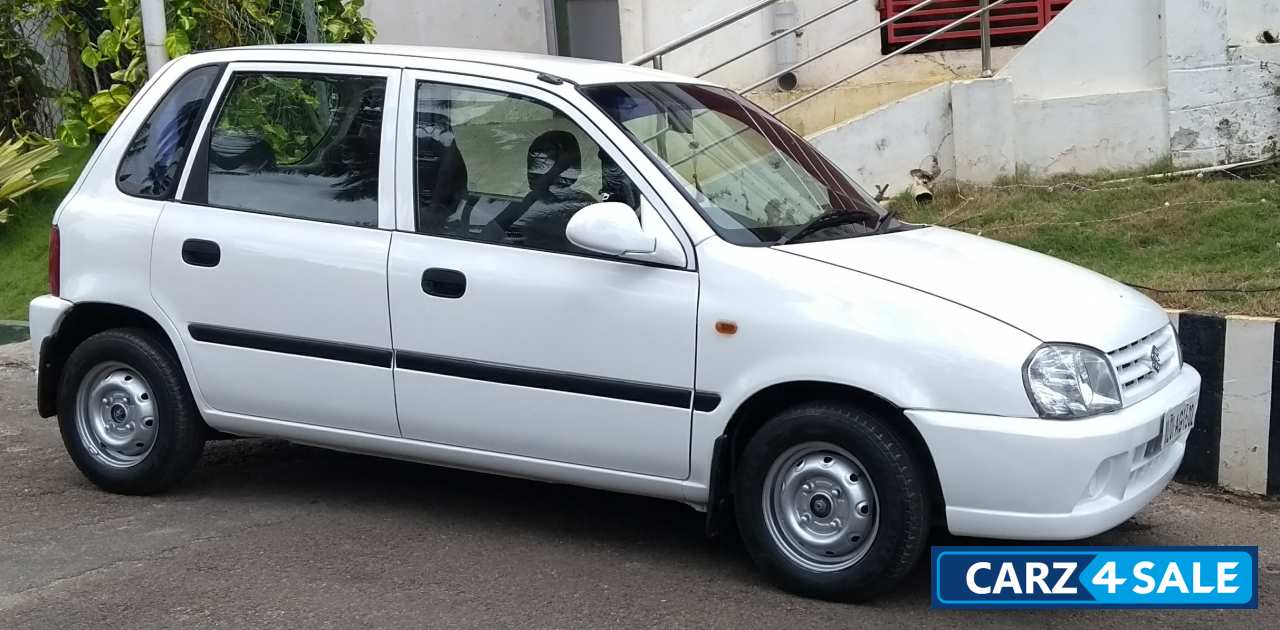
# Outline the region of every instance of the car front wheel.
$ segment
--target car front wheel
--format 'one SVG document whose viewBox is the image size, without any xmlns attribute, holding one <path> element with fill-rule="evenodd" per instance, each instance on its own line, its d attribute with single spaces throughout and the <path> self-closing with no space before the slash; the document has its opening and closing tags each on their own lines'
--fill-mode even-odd
<svg viewBox="0 0 1280 630">
<path fill-rule="evenodd" d="M 85 340 L 72 353 L 64 366 L 58 410 L 60 432 L 65 446 L 77 467 L 91 482 L 105 490 L 126 494 L 151 494 L 171 488 L 190 472 L 202 452 L 206 428 L 198 413 L 177 359 L 163 342 L 151 332 L 139 329 L 116 329 L 99 333 Z"/>
<path fill-rule="evenodd" d="M 927 479 L 912 450 L 886 419 L 855 406 L 834 402 L 805 404 L 788 409 L 764 425 L 749 441 L 738 466 L 734 499 L 737 519 L 747 548 L 757 565 L 782 588 L 801 595 L 839 601 L 859 601 L 893 588 L 909 573 L 926 547 L 928 520 Z"/>
</svg>

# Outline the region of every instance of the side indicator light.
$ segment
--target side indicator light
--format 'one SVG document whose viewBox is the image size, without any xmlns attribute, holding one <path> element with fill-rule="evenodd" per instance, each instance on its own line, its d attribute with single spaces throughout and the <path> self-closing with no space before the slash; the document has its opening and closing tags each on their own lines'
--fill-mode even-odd
<svg viewBox="0 0 1280 630">
<path fill-rule="evenodd" d="M 716 332 L 725 335 L 733 335 L 737 333 L 738 329 L 737 323 L 725 320 L 720 320 L 715 323 L 715 328 Z"/>
</svg>

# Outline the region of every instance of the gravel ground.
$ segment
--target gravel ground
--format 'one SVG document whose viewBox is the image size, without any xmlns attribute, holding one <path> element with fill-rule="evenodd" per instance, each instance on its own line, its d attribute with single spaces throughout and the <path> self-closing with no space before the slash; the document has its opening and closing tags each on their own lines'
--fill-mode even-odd
<svg viewBox="0 0 1280 630">
<path fill-rule="evenodd" d="M 1280 571 L 1280 505 L 1176 485 L 1131 521 L 1088 543 L 1106 545 L 1260 545 L 1262 566 L 1261 611 L 997 611 L 977 613 L 929 610 L 928 569 L 922 564 L 902 589 L 872 605 L 848 606 L 807 600 L 781 593 L 761 580 L 736 541 L 703 539 L 701 515 L 681 504 L 336 453 L 276 441 L 242 440 L 211 443 L 199 468 L 179 490 L 157 497 L 122 497 L 99 492 L 81 477 L 65 455 L 54 422 L 36 417 L 28 345 L 0 349 L 0 628 L 66 628 L 96 625 L 182 628 L 272 626 L 327 628 L 426 626 L 491 628 L 498 627 L 970 627 L 974 626 L 1109 627 L 1275 627 Z M 979 544 L 985 542 L 939 536 L 934 544 Z"/>
</svg>

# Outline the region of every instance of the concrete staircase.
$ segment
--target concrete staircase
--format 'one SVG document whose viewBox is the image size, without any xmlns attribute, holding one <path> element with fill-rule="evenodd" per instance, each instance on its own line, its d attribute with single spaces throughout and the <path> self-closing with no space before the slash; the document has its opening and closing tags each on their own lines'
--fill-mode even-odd
<svg viewBox="0 0 1280 630">
<path fill-rule="evenodd" d="M 799 126 L 816 146 L 867 187 L 887 185 L 890 196 L 913 183 L 912 168 L 938 172 L 943 177 L 982 185 L 1017 175 L 1040 177 L 1058 174 L 1145 169 L 1171 161 L 1178 169 L 1250 161 L 1277 155 L 1280 140 L 1280 44 L 1260 43 L 1264 29 L 1280 33 L 1280 0 L 1076 0 L 991 79 L 948 80 L 829 127 L 812 131 L 823 119 L 803 113 Z"/>
</svg>

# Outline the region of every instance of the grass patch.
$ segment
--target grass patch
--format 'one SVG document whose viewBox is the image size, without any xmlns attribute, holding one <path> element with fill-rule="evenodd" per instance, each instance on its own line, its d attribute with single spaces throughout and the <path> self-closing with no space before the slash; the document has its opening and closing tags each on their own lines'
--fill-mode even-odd
<svg viewBox="0 0 1280 630">
<path fill-rule="evenodd" d="M 56 188 L 31 193 L 18 199 L 10 210 L 8 221 L 0 225 L 0 320 L 25 320 L 27 316 L 27 304 L 33 298 L 47 292 L 47 265 L 49 232 L 54 211 L 91 154 L 92 148 L 64 149 L 61 155 L 45 166 L 50 169 L 68 168 L 72 176 L 65 184 Z"/>
<path fill-rule="evenodd" d="M 1084 266 L 1126 283 L 1158 289 L 1144 292 L 1166 307 L 1263 316 L 1280 316 L 1280 289 L 1280 270 L 1280 168 L 1271 168 L 1240 176 L 1228 174 L 1161 180 L 1138 180 L 1106 184 L 1112 177 L 1060 177 L 1043 181 L 1007 181 L 986 189 L 940 182 L 933 205 L 918 206 L 907 196 L 893 201 L 906 219 L 952 227 L 1035 250 Z"/>
</svg>

